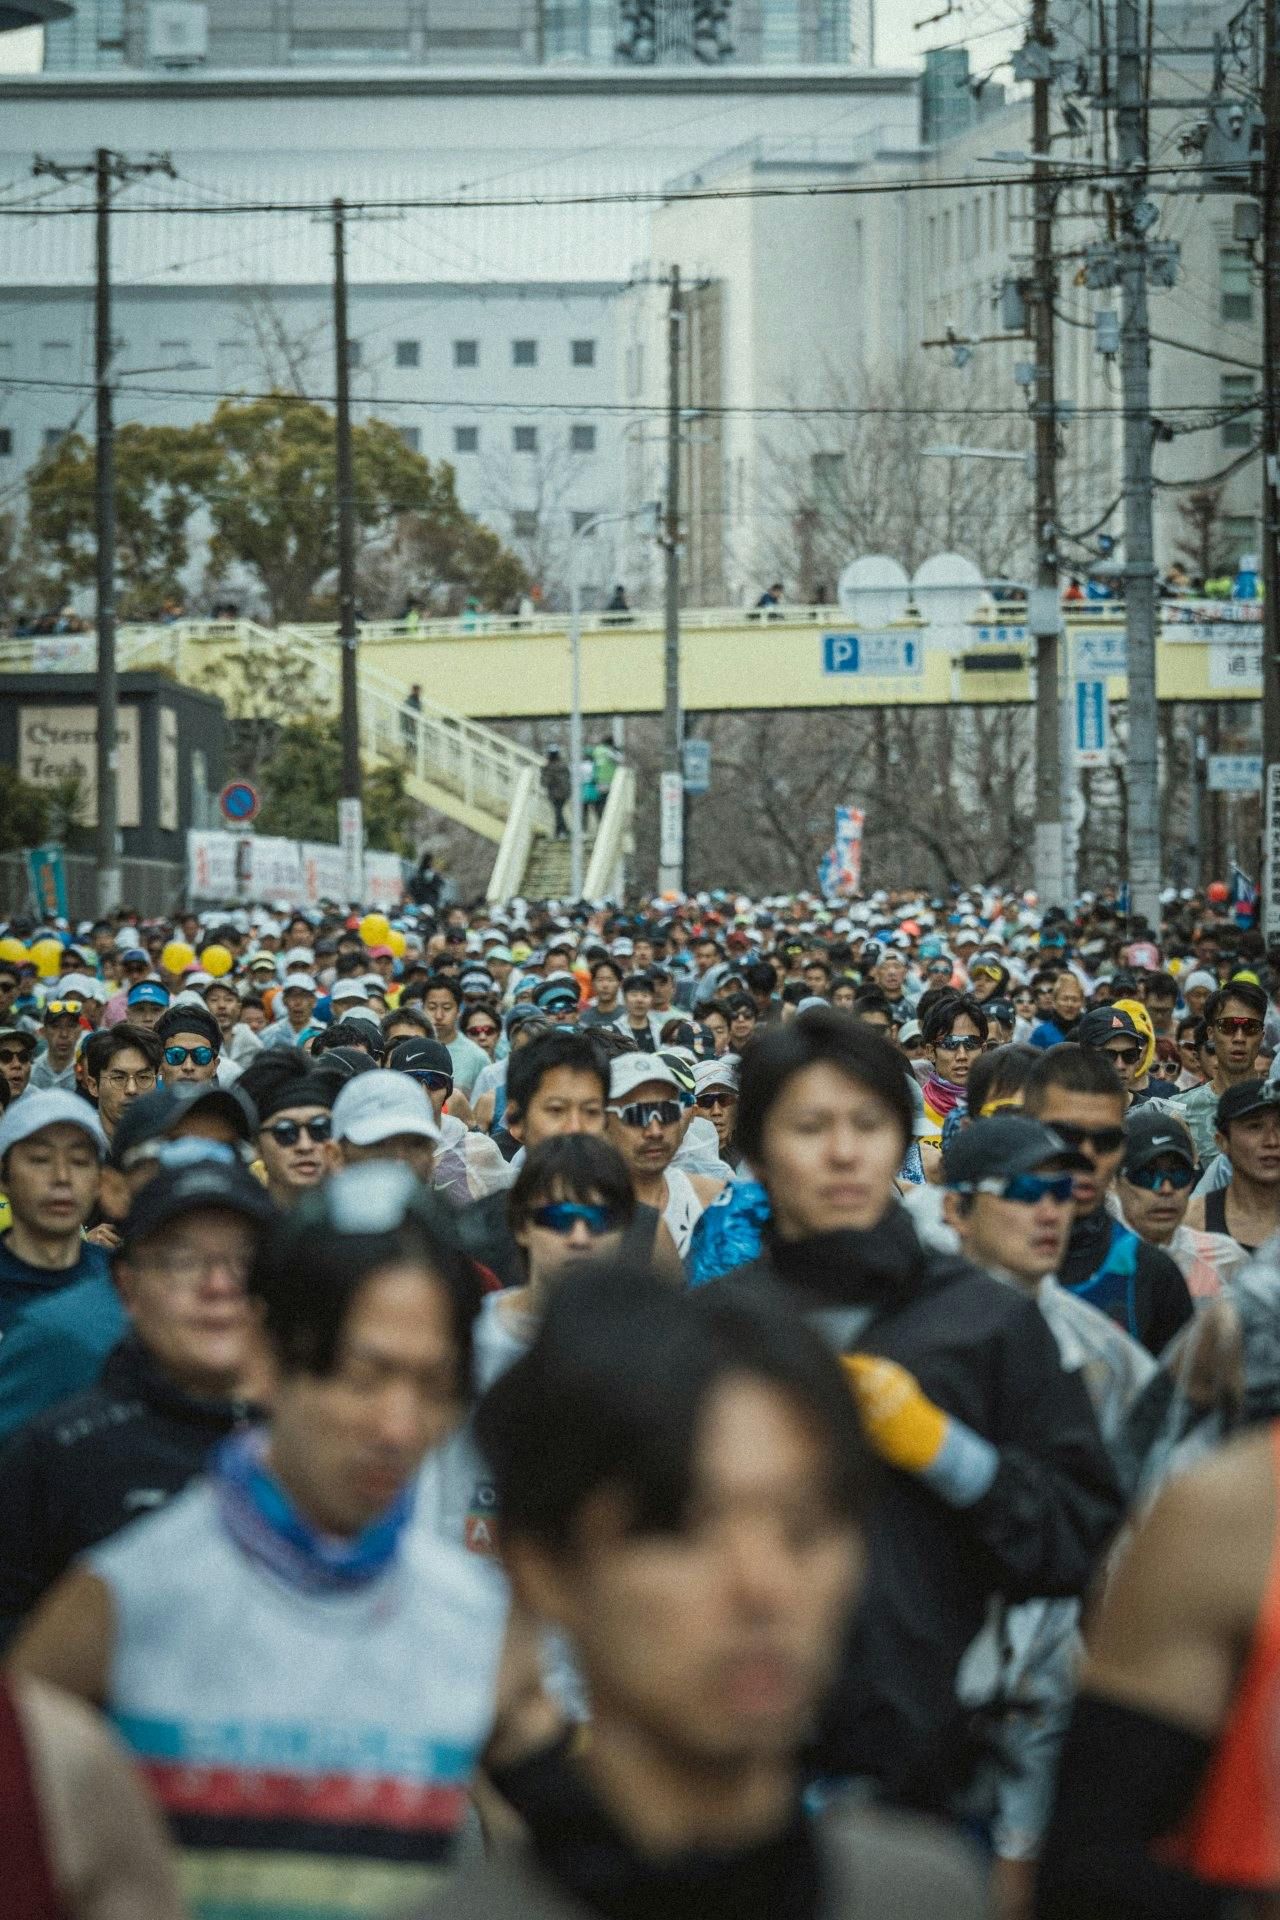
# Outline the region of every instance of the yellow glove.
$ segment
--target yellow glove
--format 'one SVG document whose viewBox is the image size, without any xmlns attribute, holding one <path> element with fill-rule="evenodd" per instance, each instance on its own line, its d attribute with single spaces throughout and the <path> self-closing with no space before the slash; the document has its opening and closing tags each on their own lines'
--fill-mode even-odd
<svg viewBox="0 0 1280 1920">
<path fill-rule="evenodd" d="M 886 1359 L 855 1353 L 844 1357 L 842 1363 L 849 1374 L 867 1441 L 887 1463 L 909 1473 L 921 1473 L 933 1464 L 942 1450 L 949 1423 L 948 1417 L 925 1395 L 913 1374 L 899 1364 Z"/>
</svg>

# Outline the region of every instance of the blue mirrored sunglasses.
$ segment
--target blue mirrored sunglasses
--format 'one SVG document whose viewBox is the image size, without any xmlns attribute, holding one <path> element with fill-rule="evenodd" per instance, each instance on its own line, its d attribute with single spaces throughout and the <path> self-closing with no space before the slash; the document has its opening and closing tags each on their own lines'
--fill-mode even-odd
<svg viewBox="0 0 1280 1920">
<path fill-rule="evenodd" d="M 533 1211 L 530 1216 L 531 1223 L 566 1238 L 580 1221 L 594 1238 L 612 1231 L 620 1224 L 614 1209 L 603 1205 L 561 1202 L 549 1204 Z"/>
</svg>

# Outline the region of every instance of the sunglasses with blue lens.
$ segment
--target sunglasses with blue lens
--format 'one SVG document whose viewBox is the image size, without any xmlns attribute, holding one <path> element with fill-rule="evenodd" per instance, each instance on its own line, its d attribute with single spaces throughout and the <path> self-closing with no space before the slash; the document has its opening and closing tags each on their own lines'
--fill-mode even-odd
<svg viewBox="0 0 1280 1920">
<path fill-rule="evenodd" d="M 968 1190 L 987 1194 L 1020 1204 L 1035 1206 L 1048 1196 L 1061 1205 L 1071 1201 L 1073 1190 L 1071 1174 L 1042 1175 L 1023 1173 L 1003 1179 L 994 1178 L 977 1182 Z"/>
<path fill-rule="evenodd" d="M 1147 1191 L 1156 1192 L 1166 1183 L 1175 1191 L 1183 1191 L 1191 1186 L 1196 1177 L 1196 1169 L 1182 1162 L 1173 1167 L 1163 1167 L 1151 1165 L 1125 1172 L 1124 1177 L 1129 1183 Z"/>
<path fill-rule="evenodd" d="M 535 1209 L 529 1216 L 532 1224 L 566 1238 L 581 1221 L 594 1238 L 613 1231 L 620 1223 L 614 1210 L 604 1205 L 557 1202 Z"/>
<path fill-rule="evenodd" d="M 165 1046 L 163 1057 L 165 1062 L 171 1066 L 181 1066 L 189 1059 L 197 1066 L 208 1066 L 216 1057 L 214 1048 L 206 1044 L 188 1048 L 177 1045 Z"/>
</svg>

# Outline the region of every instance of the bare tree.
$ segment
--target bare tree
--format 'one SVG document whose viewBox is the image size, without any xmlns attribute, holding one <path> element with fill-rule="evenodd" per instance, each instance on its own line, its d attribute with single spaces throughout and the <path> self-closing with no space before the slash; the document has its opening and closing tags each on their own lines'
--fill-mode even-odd
<svg viewBox="0 0 1280 1920">
<path fill-rule="evenodd" d="M 272 287 L 264 285 L 239 289 L 234 304 L 235 322 L 240 336 L 241 350 L 253 375 L 272 390 L 306 396 L 319 384 L 324 391 L 325 361 L 330 335 L 328 319 L 319 319 L 292 329 Z"/>
<path fill-rule="evenodd" d="M 571 498 L 578 492 L 589 461 L 562 441 L 549 446 L 540 441 L 536 453 L 517 453 L 506 459 L 488 458 L 483 464 L 485 499 L 480 511 L 489 523 L 504 528 L 506 543 L 524 564 L 532 581 L 540 588 L 546 608 L 563 608 L 568 603 L 568 553 L 575 522 Z M 584 555 L 583 594 L 598 593 L 603 581 L 594 577 L 607 558 L 599 544 Z M 580 511 L 599 511 L 605 503 L 596 501 Z"/>
<path fill-rule="evenodd" d="M 973 559 L 987 578 L 1015 576 L 1027 563 L 1031 512 L 1030 483 L 1017 463 L 937 457 L 926 450 L 939 445 L 977 445 L 1014 453 L 1028 445 L 1025 424 L 983 411 L 959 383 L 964 377 L 925 355 L 913 356 L 884 372 L 828 370 L 824 384 L 827 412 L 799 413 L 770 435 L 760 509 L 770 567 L 783 579 L 826 585 L 830 591 L 847 561 L 862 554 L 883 553 L 898 559 L 909 574 L 933 552 L 958 551 Z"/>
</svg>

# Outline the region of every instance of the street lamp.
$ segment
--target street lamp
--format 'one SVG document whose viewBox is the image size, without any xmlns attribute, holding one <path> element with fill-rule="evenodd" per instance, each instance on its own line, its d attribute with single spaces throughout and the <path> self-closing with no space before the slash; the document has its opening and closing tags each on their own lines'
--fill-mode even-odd
<svg viewBox="0 0 1280 1920">
<path fill-rule="evenodd" d="M 571 898 L 581 900 L 584 882 L 584 829 L 581 766 L 583 755 L 583 726 L 581 684 L 581 594 L 579 573 L 582 543 L 602 526 L 627 522 L 654 514 L 652 502 L 638 508 L 594 515 L 572 532 L 569 545 L 571 686 L 570 736 L 569 754 L 571 765 Z"/>
</svg>

